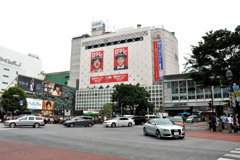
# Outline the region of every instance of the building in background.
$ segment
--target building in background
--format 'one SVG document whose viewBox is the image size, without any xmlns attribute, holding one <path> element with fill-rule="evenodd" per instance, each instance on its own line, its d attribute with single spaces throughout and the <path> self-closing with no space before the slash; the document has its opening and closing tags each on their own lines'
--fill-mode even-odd
<svg viewBox="0 0 240 160">
<path fill-rule="evenodd" d="M 42 61 L 38 56 L 38 55 L 31 54 L 29 53 L 28 55 L 17 52 L 0 46 L 0 90 L 3 92 L 13 82 L 18 75 L 19 74 L 39 79 L 44 79 L 44 76 L 41 74 L 42 70 Z M 13 86 L 16 84 L 12 84 Z"/>
<path fill-rule="evenodd" d="M 69 77 L 70 73 L 70 71 L 65 71 L 63 72 L 46 73 L 45 76 L 45 80 L 48 81 L 53 82 L 67 86 L 68 84 Z"/>
<path fill-rule="evenodd" d="M 163 76 L 170 74 L 179 74 L 178 49 L 178 42 L 175 33 L 167 31 L 163 26 L 147 27 L 141 28 L 141 25 L 137 25 L 137 29 L 132 27 L 118 30 L 114 32 L 106 32 L 105 27 L 102 21 L 92 22 L 92 30 L 91 35 L 85 34 L 78 36 L 72 38 L 71 58 L 70 69 L 70 78 L 68 82 L 68 86 L 75 87 L 77 88 L 75 110 L 101 110 L 103 105 L 106 103 L 110 103 L 110 93 L 112 93 L 115 85 L 120 83 L 136 85 L 138 84 L 146 89 L 151 95 L 149 101 L 155 105 L 155 110 L 163 110 Z"/>
</svg>

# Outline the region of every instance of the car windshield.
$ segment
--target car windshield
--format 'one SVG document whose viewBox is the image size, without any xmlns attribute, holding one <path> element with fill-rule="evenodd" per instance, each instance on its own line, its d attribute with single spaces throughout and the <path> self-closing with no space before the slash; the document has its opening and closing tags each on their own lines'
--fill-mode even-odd
<svg viewBox="0 0 240 160">
<path fill-rule="evenodd" d="M 174 122 L 183 122 L 182 118 L 171 118 L 171 121 Z"/>
<path fill-rule="evenodd" d="M 157 125 L 163 125 L 174 124 L 168 119 L 160 119 L 156 120 Z"/>
<path fill-rule="evenodd" d="M 110 119 L 113 120 L 118 120 L 117 116 L 116 118 Z"/>
<path fill-rule="evenodd" d="M 191 119 L 195 116 L 190 116 L 187 118 Z"/>
</svg>

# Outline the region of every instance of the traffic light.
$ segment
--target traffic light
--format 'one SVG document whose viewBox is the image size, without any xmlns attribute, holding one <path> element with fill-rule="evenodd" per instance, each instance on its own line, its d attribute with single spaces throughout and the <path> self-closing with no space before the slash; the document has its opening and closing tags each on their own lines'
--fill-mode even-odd
<svg viewBox="0 0 240 160">
<path fill-rule="evenodd" d="M 62 109 L 63 108 L 59 108 L 60 112 Z"/>
<path fill-rule="evenodd" d="M 210 102 L 208 104 L 210 109 L 211 107 L 212 109 L 212 103 Z"/>
</svg>

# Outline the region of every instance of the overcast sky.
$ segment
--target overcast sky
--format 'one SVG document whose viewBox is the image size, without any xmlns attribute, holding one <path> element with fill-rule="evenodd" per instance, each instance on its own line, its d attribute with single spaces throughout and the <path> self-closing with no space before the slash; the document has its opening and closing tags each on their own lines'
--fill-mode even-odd
<svg viewBox="0 0 240 160">
<path fill-rule="evenodd" d="M 203 0 L 199 1 L 195 0 L 118 0 L 70 0 L 66 1 L 60 0 L 0 0 L 0 46 L 8 48 L 18 52 L 26 54 L 31 53 L 39 55 L 42 60 L 42 70 L 47 73 L 70 70 L 71 40 L 73 36 L 90 33 L 92 21 L 102 20 L 106 22 L 109 18 L 109 30 L 114 31 L 113 26 L 117 29 L 125 28 L 134 26 L 136 28 L 137 24 L 142 24 L 143 27 L 163 25 L 165 29 L 171 32 L 175 32 L 178 41 L 180 72 L 183 72 L 183 65 L 185 62 L 183 58 L 187 53 L 191 53 L 190 45 L 197 45 L 203 35 L 208 31 L 222 29 L 234 30 L 239 25 L 240 15 L 239 10 L 240 4 L 240 0 Z"/>
</svg>

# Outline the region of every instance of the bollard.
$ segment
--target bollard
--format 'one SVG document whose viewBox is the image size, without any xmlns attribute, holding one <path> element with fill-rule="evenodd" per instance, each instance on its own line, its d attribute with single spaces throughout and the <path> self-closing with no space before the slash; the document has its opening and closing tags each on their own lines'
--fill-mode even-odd
<svg viewBox="0 0 240 160">
<path fill-rule="evenodd" d="M 232 123 L 228 123 L 228 133 L 232 133 Z"/>
</svg>

